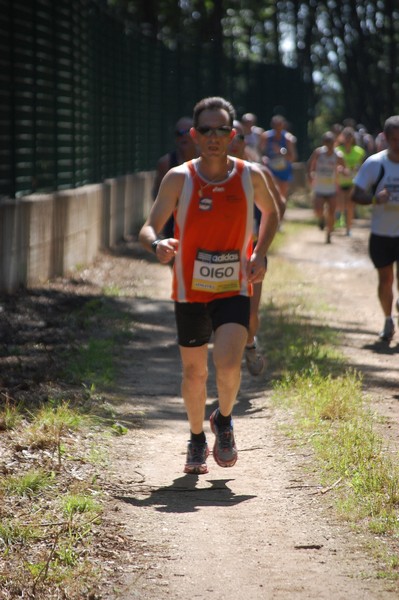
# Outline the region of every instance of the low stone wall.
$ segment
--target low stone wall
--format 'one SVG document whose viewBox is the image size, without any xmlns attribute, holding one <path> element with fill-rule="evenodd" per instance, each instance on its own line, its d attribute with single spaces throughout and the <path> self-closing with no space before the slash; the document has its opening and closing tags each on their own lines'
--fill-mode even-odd
<svg viewBox="0 0 399 600">
<path fill-rule="evenodd" d="M 144 172 L 108 180 L 101 184 L 89 185 L 80 188 L 45 194 L 33 194 L 16 200 L 4 199 L 0 201 L 0 293 L 14 293 L 21 287 L 35 287 L 54 277 L 63 275 L 80 266 L 90 264 L 101 249 L 111 248 L 124 237 L 137 233 L 150 209 L 152 202 L 151 192 L 155 172 Z"/>
</svg>

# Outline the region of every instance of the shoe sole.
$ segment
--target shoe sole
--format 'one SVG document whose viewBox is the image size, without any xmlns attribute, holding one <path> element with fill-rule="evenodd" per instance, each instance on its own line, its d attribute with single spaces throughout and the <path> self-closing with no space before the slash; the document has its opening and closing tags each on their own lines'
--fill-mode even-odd
<svg viewBox="0 0 399 600">
<path fill-rule="evenodd" d="M 395 328 L 393 328 L 390 334 L 384 334 L 383 332 L 379 335 L 379 339 L 382 341 L 390 342 L 393 338 L 395 333 Z"/>
<path fill-rule="evenodd" d="M 247 353 L 245 353 L 245 360 L 247 369 L 250 374 L 255 377 L 261 375 L 265 371 L 266 367 L 266 361 L 264 357 L 261 357 L 262 361 L 262 365 L 260 369 L 258 370 L 250 370 L 252 369 L 252 365 L 251 360 L 247 358 Z"/>
<path fill-rule="evenodd" d="M 380 335 L 379 338 L 381 341 L 388 342 L 392 341 L 393 337 L 394 337 L 394 333 L 390 336 Z"/>
<path fill-rule="evenodd" d="M 255 377 L 259 376 L 263 374 L 266 368 L 266 363 L 264 360 L 262 366 L 259 370 L 253 370 L 249 361 L 246 361 L 246 365 L 247 369 L 250 374 L 251 375 Z"/>
<path fill-rule="evenodd" d="M 215 440 L 215 443 L 213 449 L 213 457 L 216 463 L 221 467 L 226 468 L 232 467 L 236 464 L 238 457 L 237 453 L 236 456 L 230 461 L 223 461 L 219 456 L 217 452 L 217 440 Z M 210 417 L 210 422 L 211 430 L 214 434 L 215 436 L 217 435 L 216 430 L 214 423 L 214 412 Z"/>
<path fill-rule="evenodd" d="M 190 465 L 186 464 L 183 472 L 187 474 L 205 474 L 209 472 L 207 465 L 204 463 L 196 465 Z M 209 448 L 207 448 L 205 459 L 205 461 L 208 457 L 210 452 L 209 453 Z"/>
<path fill-rule="evenodd" d="M 207 466 L 200 465 L 198 466 L 185 466 L 184 471 L 184 473 L 189 474 L 201 475 L 202 474 L 207 474 L 209 471 Z"/>
</svg>

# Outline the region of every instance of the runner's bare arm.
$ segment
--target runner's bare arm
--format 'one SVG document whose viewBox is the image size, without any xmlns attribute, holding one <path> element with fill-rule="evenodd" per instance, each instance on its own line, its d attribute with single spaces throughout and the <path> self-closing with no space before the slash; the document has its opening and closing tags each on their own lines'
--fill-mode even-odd
<svg viewBox="0 0 399 600">
<path fill-rule="evenodd" d="M 308 160 L 307 167 L 308 180 L 310 184 L 312 184 L 314 177 L 315 168 L 316 162 L 317 159 L 319 154 L 319 150 L 315 149 Z"/>
<path fill-rule="evenodd" d="M 267 184 L 272 195 L 277 208 L 279 220 L 281 221 L 284 215 L 286 208 L 286 198 L 282 195 L 277 186 L 273 175 L 269 169 L 264 165 L 260 165 L 261 171 L 264 176 L 265 176 Z"/>
<path fill-rule="evenodd" d="M 375 195 L 373 193 L 366 190 L 356 185 L 355 185 L 353 190 L 351 196 L 352 201 L 356 203 L 361 205 L 380 204 L 386 204 L 389 200 L 389 193 L 386 188 L 385 188 Z"/>
<path fill-rule="evenodd" d="M 154 182 L 152 193 L 153 199 L 156 198 L 163 178 L 166 174 L 170 168 L 170 160 L 169 153 L 160 158 L 158 162 Z"/>
<path fill-rule="evenodd" d="M 265 177 L 257 165 L 253 164 L 251 166 L 252 181 L 254 189 L 254 199 L 257 206 L 262 213 L 257 242 L 249 262 L 247 275 L 250 282 L 254 283 L 262 280 L 265 274 L 266 270 L 265 256 L 272 242 L 278 227 L 279 220 L 277 208 L 271 191 Z"/>
<path fill-rule="evenodd" d="M 287 134 L 286 140 L 287 144 L 287 153 L 285 157 L 285 158 L 291 162 L 295 162 L 297 160 L 296 141 L 296 137 L 288 133 Z"/>
<path fill-rule="evenodd" d="M 160 241 L 154 249 L 152 245 L 158 238 L 159 233 L 173 212 L 177 204 L 181 191 L 183 185 L 184 177 L 183 173 L 176 173 L 174 169 L 171 169 L 162 180 L 158 194 L 147 219 L 140 231 L 139 236 L 139 240 L 148 251 L 155 252 L 160 262 L 165 264 L 171 261 L 175 254 L 178 246 L 178 242 L 175 238 L 170 238 Z"/>
<path fill-rule="evenodd" d="M 342 156 L 338 156 L 337 162 L 337 166 L 338 170 L 344 170 L 346 168 L 346 164 L 344 158 Z"/>
</svg>

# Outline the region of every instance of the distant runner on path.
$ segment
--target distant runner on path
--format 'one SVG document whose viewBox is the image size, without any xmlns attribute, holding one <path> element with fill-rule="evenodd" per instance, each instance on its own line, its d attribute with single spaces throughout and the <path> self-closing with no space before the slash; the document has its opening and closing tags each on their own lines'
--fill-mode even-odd
<svg viewBox="0 0 399 600">
<path fill-rule="evenodd" d="M 247 369 L 251 375 L 258 376 L 262 374 L 266 367 L 266 361 L 264 356 L 259 350 L 258 345 L 257 334 L 260 324 L 259 309 L 262 292 L 263 280 L 253 284 L 253 293 L 250 300 L 250 317 L 247 343 L 245 349 L 245 358 Z M 239 121 L 234 121 L 234 127 L 236 133 L 229 146 L 229 154 L 238 158 L 250 160 L 251 162 L 253 154 L 246 144 L 243 127 Z M 266 179 L 278 211 L 279 220 L 281 223 L 286 207 L 286 199 L 282 197 L 275 183 L 273 176 L 268 168 L 261 163 L 259 166 Z M 261 213 L 255 205 L 254 216 L 254 243 L 256 240 L 260 224 Z"/>
<path fill-rule="evenodd" d="M 323 134 L 322 139 L 323 145 L 315 149 L 311 155 L 308 162 L 308 175 L 312 187 L 314 198 L 314 210 L 318 220 L 321 231 L 325 226 L 327 231 L 326 238 L 326 243 L 331 243 L 331 238 L 334 228 L 338 188 L 338 181 L 337 181 L 339 169 L 344 170 L 345 164 L 342 154 L 334 148 L 335 136 L 333 132 L 328 131 Z"/>
<path fill-rule="evenodd" d="M 384 341 L 390 341 L 394 335 L 395 329 L 392 313 L 394 301 L 394 294 L 393 290 L 395 279 L 394 266 L 396 262 L 396 288 L 399 293 L 399 143 L 399 114 L 386 119 L 384 132 L 388 148 L 368 157 L 359 170 L 354 180 L 355 187 L 352 196 L 353 202 L 361 204 L 372 204 L 371 232 L 369 242 L 369 254 L 378 274 L 378 296 L 385 319 L 380 339 Z M 399 312 L 399 299 L 396 299 L 396 307 Z"/>
<path fill-rule="evenodd" d="M 282 196 L 287 198 L 289 186 L 293 178 L 293 162 L 297 160 L 296 137 L 286 129 L 287 125 L 286 119 L 281 115 L 274 115 L 271 120 L 270 129 L 261 134 L 260 148 L 264 164 L 270 169 L 276 180 L 277 185 Z"/>
</svg>

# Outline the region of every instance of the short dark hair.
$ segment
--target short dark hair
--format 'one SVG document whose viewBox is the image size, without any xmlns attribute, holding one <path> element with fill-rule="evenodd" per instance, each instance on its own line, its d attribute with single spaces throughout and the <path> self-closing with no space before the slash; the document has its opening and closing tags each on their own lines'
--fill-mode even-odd
<svg viewBox="0 0 399 600">
<path fill-rule="evenodd" d="M 232 104 L 227 100 L 221 97 L 216 96 L 214 97 L 208 97 L 201 100 L 195 105 L 193 113 L 193 121 L 194 127 L 198 126 L 199 117 L 201 113 L 205 110 L 217 110 L 221 109 L 226 111 L 228 113 L 230 121 L 230 125 L 233 126 L 233 122 L 236 117 L 236 112 Z"/>
<path fill-rule="evenodd" d="M 399 129 L 399 115 L 395 115 L 390 117 L 385 121 L 384 128 L 384 132 L 386 137 L 388 138 L 394 129 Z"/>
<path fill-rule="evenodd" d="M 323 134 L 322 139 L 322 141 L 325 143 L 330 142 L 334 142 L 336 138 L 336 137 L 332 131 L 327 131 Z"/>
<path fill-rule="evenodd" d="M 279 114 L 275 114 L 277 115 L 273 115 L 270 122 L 270 126 L 273 127 L 274 127 L 275 124 L 279 122 L 282 123 L 282 124 L 284 128 L 287 124 L 286 118 L 283 115 Z"/>
<path fill-rule="evenodd" d="M 352 127 L 348 126 L 346 126 L 341 132 L 343 137 L 349 137 L 355 138 L 355 131 Z"/>
</svg>

